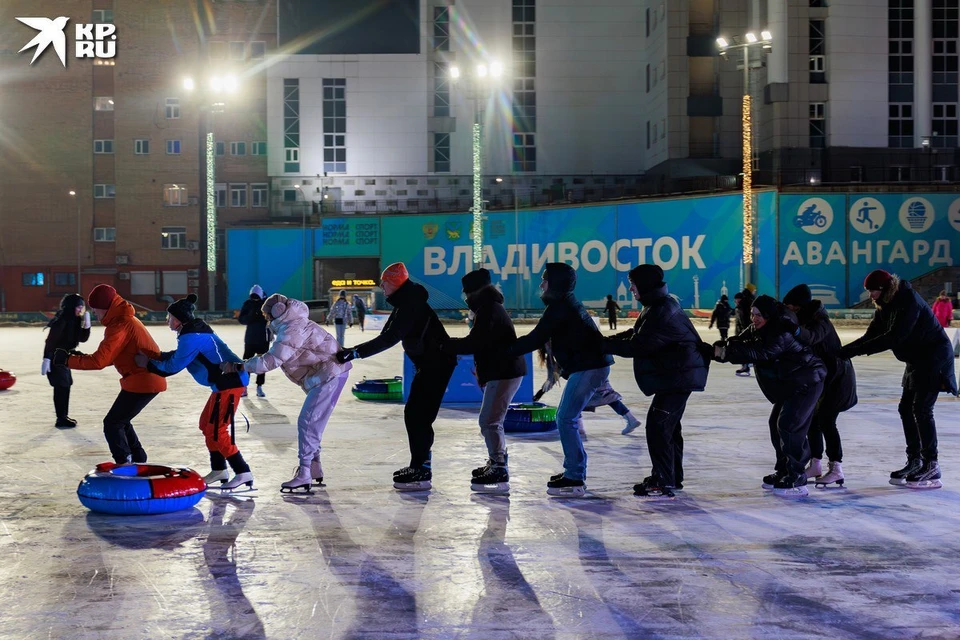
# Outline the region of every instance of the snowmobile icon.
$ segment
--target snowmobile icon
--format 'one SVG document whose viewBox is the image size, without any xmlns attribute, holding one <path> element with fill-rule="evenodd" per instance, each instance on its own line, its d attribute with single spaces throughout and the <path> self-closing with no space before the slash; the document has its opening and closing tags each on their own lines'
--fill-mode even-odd
<svg viewBox="0 0 960 640">
<path fill-rule="evenodd" d="M 812 204 L 800 213 L 799 211 L 794 220 L 794 225 L 799 228 L 813 226 L 820 228 L 826 227 L 827 219 L 822 212 L 818 211 L 816 204 Z"/>
</svg>

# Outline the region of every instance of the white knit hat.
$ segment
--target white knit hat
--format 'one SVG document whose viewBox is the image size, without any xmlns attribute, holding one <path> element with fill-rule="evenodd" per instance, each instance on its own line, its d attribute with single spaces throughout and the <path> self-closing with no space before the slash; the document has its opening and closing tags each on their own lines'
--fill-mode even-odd
<svg viewBox="0 0 960 640">
<path fill-rule="evenodd" d="M 254 284 L 249 291 L 250 295 L 256 294 L 258 297 L 263 298 L 264 296 L 264 292 L 262 288 L 258 284 Z"/>
</svg>

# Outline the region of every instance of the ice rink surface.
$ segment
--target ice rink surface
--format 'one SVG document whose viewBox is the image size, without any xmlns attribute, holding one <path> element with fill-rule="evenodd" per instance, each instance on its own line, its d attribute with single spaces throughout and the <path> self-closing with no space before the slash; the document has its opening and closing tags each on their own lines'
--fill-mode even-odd
<svg viewBox="0 0 960 640">
<path fill-rule="evenodd" d="M 296 466 L 296 419 L 304 394 L 278 372 L 268 375 L 265 399 L 246 398 L 241 409 L 251 422 L 249 434 L 238 428 L 238 441 L 260 488 L 254 499 L 206 497 L 192 510 L 163 516 L 119 517 L 89 513 L 76 498 L 77 483 L 96 463 L 110 459 L 100 422 L 119 389 L 117 371 L 75 372 L 70 414 L 81 423 L 74 430 L 55 430 L 51 388 L 39 372 L 44 334 L 38 327 L 0 328 L 0 366 L 18 374 L 16 387 L 0 394 L 0 638 L 559 638 L 870 638 L 960 638 L 960 450 L 958 401 L 942 394 L 936 408 L 945 488 L 926 492 L 889 486 L 888 472 L 904 464 L 904 444 L 897 408 L 902 367 L 890 354 L 855 359 L 861 404 L 840 417 L 848 490 L 811 490 L 807 500 L 779 499 L 759 487 L 774 462 L 766 423 L 769 407 L 753 378 L 737 378 L 732 365 L 713 364 L 706 393 L 693 394 L 684 418 L 686 489 L 675 501 L 643 501 L 630 491 L 650 470 L 642 429 L 622 437 L 622 421 L 607 407 L 587 416 L 588 498 L 548 499 L 544 483 L 562 468 L 557 435 L 509 438 L 512 494 L 508 497 L 470 495 L 469 472 L 486 458 L 474 410 L 442 409 L 437 424 L 432 492 L 400 494 L 391 488 L 391 472 L 409 463 L 401 405 L 362 403 L 345 391 L 324 436 L 325 487 L 311 496 L 281 496 L 279 488 Z M 210 464 L 196 420 L 209 393 L 183 371 L 134 423 L 152 463 L 184 463 L 206 473 Z M 357 364 L 349 382 L 401 374 L 401 352 L 398 348 Z M 649 401 L 637 390 L 629 360 L 618 359 L 611 380 L 643 422 Z M 216 329 L 236 352 L 242 352 L 243 326 L 217 324 Z M 162 326 L 150 328 L 163 350 L 175 348 L 175 335 Z M 373 336 L 352 328 L 347 335 L 348 345 Z M 103 333 L 97 326 L 83 352 L 92 352 Z M 840 332 L 845 342 L 863 333 L 854 329 Z M 699 326 L 708 342 L 719 336 Z M 558 402 L 557 389 L 544 400 Z"/>
</svg>

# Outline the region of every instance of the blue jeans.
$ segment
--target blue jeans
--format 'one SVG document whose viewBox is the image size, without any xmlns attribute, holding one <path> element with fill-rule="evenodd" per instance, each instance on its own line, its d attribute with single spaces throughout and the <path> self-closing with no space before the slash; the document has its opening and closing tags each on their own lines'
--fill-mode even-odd
<svg viewBox="0 0 960 640">
<path fill-rule="evenodd" d="M 579 431 L 582 412 L 598 388 L 609 378 L 610 366 L 574 373 L 570 375 L 562 394 L 556 417 L 559 434 L 564 455 L 564 476 L 573 480 L 585 480 L 587 459 Z"/>
</svg>

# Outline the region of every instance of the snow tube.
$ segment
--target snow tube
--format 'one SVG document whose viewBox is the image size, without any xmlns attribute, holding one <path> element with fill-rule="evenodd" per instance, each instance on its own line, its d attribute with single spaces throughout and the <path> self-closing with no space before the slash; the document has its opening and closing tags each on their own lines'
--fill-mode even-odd
<svg viewBox="0 0 960 640">
<path fill-rule="evenodd" d="M 0 390 L 6 390 L 10 388 L 15 384 L 16 380 L 16 376 L 11 372 L 0 369 Z"/>
<path fill-rule="evenodd" d="M 386 401 L 399 402 L 403 400 L 402 378 L 400 375 L 390 379 L 378 379 L 368 380 L 364 379 L 352 387 L 352 392 L 354 396 L 361 400 L 374 401 Z"/>
<path fill-rule="evenodd" d="M 532 403 L 510 403 L 504 422 L 504 431 L 510 433 L 533 433 L 550 431 L 557 428 L 556 417 L 556 407 L 549 406 L 543 403 L 536 402 Z"/>
<path fill-rule="evenodd" d="M 193 507 L 205 495 L 206 483 L 197 472 L 189 468 L 158 465 L 136 464 L 118 465 L 112 462 L 105 462 L 98 465 L 81 480 L 77 490 L 78 498 L 83 505 L 93 511 L 117 515 L 137 515 L 169 513 Z"/>
</svg>

